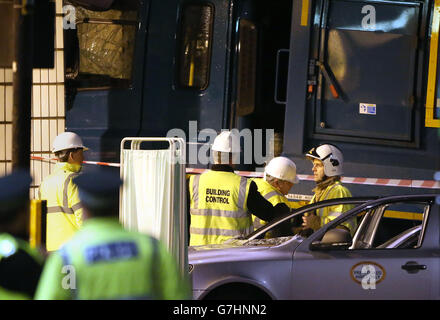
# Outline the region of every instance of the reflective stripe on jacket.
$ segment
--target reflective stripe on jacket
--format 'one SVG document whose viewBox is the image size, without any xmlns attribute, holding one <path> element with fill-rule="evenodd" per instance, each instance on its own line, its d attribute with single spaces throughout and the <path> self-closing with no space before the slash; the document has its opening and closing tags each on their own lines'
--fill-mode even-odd
<svg viewBox="0 0 440 320">
<path fill-rule="evenodd" d="M 316 200 L 316 193 L 313 197 L 310 202 L 311 203 L 338 198 L 352 197 L 351 192 L 338 181 L 328 186 L 321 194 L 320 198 Z M 321 220 L 321 227 L 336 218 L 343 213 L 353 208 L 353 205 L 341 205 L 319 208 L 317 214 Z M 353 235 L 356 229 L 357 225 L 355 218 L 353 218 L 343 223 L 350 231 L 351 235 Z"/>
<path fill-rule="evenodd" d="M 181 276 L 174 259 L 160 242 L 150 236 L 125 230 L 116 218 L 100 217 L 86 220 L 80 230 L 56 252 L 51 254 L 44 268 L 37 290 L 35 298 L 44 300 L 61 299 L 78 299 L 82 300 L 111 299 L 138 300 L 155 299 L 173 299 L 177 300 L 190 298 L 189 284 Z"/>
<path fill-rule="evenodd" d="M 78 230 L 82 223 L 82 209 L 78 194 L 78 188 L 71 180 L 78 175 L 82 166 L 63 162 L 56 164 L 53 172 L 42 181 L 39 191 L 39 196 L 41 200 L 47 200 L 47 237 L 46 244 L 48 252 L 56 250 L 64 243 L 73 236 L 74 233 Z"/>
<path fill-rule="evenodd" d="M 251 180 L 256 183 L 258 188 L 258 192 L 267 200 L 274 206 L 279 205 L 277 204 L 283 203 L 292 209 L 298 208 L 304 205 L 304 203 L 294 201 L 290 201 L 268 182 L 262 178 L 255 178 Z M 267 223 L 267 222 L 253 215 L 252 214 L 253 225 L 255 229 L 259 228 Z"/>
<path fill-rule="evenodd" d="M 219 244 L 230 238 L 247 235 L 253 230 L 251 216 L 247 210 L 247 200 L 249 192 L 250 182 L 247 178 L 238 175 L 232 172 L 218 171 L 211 170 L 200 175 L 191 176 L 189 184 L 191 224 L 190 227 L 190 245 Z"/>
</svg>

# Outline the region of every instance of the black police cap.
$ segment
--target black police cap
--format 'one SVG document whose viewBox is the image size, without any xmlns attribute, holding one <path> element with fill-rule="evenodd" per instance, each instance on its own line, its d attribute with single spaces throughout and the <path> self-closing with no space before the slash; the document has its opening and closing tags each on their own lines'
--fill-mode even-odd
<svg viewBox="0 0 440 320">
<path fill-rule="evenodd" d="M 0 178 L 0 219 L 4 219 L 10 217 L 11 214 L 15 214 L 15 211 L 21 208 L 26 205 L 29 200 L 29 190 L 32 180 L 32 178 L 28 171 L 20 169 L 14 171 L 10 174 Z"/>
<path fill-rule="evenodd" d="M 73 179 L 73 182 L 78 186 L 80 201 L 86 206 L 92 209 L 102 209 L 110 207 L 118 203 L 119 197 L 119 189 L 122 184 L 122 182 L 118 174 L 101 170 L 95 170 L 84 173 Z"/>
</svg>

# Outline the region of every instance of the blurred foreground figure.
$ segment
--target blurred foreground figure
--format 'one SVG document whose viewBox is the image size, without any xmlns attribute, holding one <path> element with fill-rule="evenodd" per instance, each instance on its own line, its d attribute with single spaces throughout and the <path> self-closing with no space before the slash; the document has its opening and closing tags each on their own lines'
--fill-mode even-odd
<svg viewBox="0 0 440 320">
<path fill-rule="evenodd" d="M 29 203 L 29 189 L 32 179 L 28 172 L 19 170 L 14 172 L 10 175 L 0 178 L 0 300 L 32 299 L 34 295 L 42 269 L 43 259 L 38 252 L 30 247 L 27 241 L 27 234 Z"/>
<path fill-rule="evenodd" d="M 78 232 L 56 252 L 50 256 L 42 274 L 36 295 L 36 299 L 186 299 L 190 297 L 189 287 L 186 282 L 182 280 L 175 261 L 162 245 L 155 239 L 146 235 L 125 230 L 118 220 L 120 179 L 118 175 L 97 171 L 81 175 L 73 180 L 78 187 L 79 194 L 83 207 L 84 224 Z"/>
</svg>

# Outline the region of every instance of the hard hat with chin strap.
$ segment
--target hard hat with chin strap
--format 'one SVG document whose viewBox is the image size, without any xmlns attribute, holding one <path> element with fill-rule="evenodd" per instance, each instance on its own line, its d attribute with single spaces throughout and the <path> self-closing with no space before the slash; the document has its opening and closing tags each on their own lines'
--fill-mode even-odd
<svg viewBox="0 0 440 320">
<path fill-rule="evenodd" d="M 233 130 L 231 131 L 222 131 L 215 139 L 212 146 L 212 150 L 214 151 L 228 153 L 239 153 L 240 151 L 240 139 L 237 133 Z"/>
<path fill-rule="evenodd" d="M 269 175 L 275 178 L 293 183 L 298 183 L 298 178 L 296 172 L 296 166 L 294 162 L 289 159 L 285 157 L 275 157 L 269 162 L 265 168 L 264 172 L 264 176 Z"/>
<path fill-rule="evenodd" d="M 311 149 L 306 155 L 306 157 L 319 160 L 323 162 L 324 168 L 324 173 L 327 177 L 338 176 L 343 175 L 343 157 L 342 153 L 336 146 L 329 144 L 324 144 L 317 147 Z"/>
<path fill-rule="evenodd" d="M 85 151 L 89 149 L 83 145 L 82 139 L 76 134 L 72 132 L 65 132 L 60 134 L 54 139 L 52 151 L 53 153 L 58 152 L 64 150 L 72 149 L 81 148 Z"/>
</svg>

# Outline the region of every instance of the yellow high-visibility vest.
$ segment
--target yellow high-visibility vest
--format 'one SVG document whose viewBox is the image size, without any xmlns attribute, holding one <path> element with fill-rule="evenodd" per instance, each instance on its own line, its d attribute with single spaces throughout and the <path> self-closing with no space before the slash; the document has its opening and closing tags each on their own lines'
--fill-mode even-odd
<svg viewBox="0 0 440 320">
<path fill-rule="evenodd" d="M 325 190 L 321 195 L 319 199 L 316 198 L 316 193 L 313 197 L 310 202 L 311 203 L 338 198 L 352 197 L 351 192 L 338 181 L 328 186 Z M 325 207 L 318 209 L 317 214 L 321 220 L 321 227 L 336 218 L 343 213 L 353 208 L 353 205 L 340 205 Z M 352 218 L 342 224 L 350 230 L 351 235 L 354 235 L 357 225 L 355 218 Z"/>
<path fill-rule="evenodd" d="M 102 299 L 171 299 L 175 300 L 186 299 L 190 297 L 189 285 L 186 280 L 182 279 L 178 271 L 176 262 L 163 245 L 155 239 L 146 235 L 125 230 L 116 218 L 107 217 L 86 219 L 80 230 L 58 251 L 50 255 L 44 269 L 34 299 L 50 300 L 69 299 L 97 300 Z M 76 272 L 63 272 L 67 263 Z M 65 286 L 68 274 L 76 276 L 68 280 L 70 285 L 75 284 L 75 286 Z"/>
<path fill-rule="evenodd" d="M 219 171 L 211 170 L 200 175 L 191 176 L 189 184 L 191 221 L 190 230 L 190 246 L 210 244 L 219 244 L 228 239 L 239 236 L 244 236 L 253 231 L 251 216 L 247 209 L 247 200 L 249 192 L 250 181 L 246 178 L 231 172 Z"/>
<path fill-rule="evenodd" d="M 78 193 L 78 188 L 72 181 L 79 173 L 81 166 L 76 164 L 70 164 L 66 162 L 62 162 L 56 164 L 53 172 L 42 181 L 39 191 L 39 196 L 41 200 L 47 200 L 47 221 L 46 246 L 48 251 L 58 250 L 60 246 L 72 237 L 74 233 L 78 230 L 82 223 L 82 209 Z"/>
<path fill-rule="evenodd" d="M 290 201 L 278 190 L 274 187 L 268 182 L 262 178 L 256 178 L 252 179 L 256 184 L 259 193 L 274 206 L 278 205 L 278 204 L 282 203 L 286 204 L 289 208 L 294 209 L 298 208 L 304 205 L 302 202 Z M 253 215 L 252 214 L 253 225 L 255 229 L 259 228 L 267 223 L 267 222 Z"/>
</svg>

